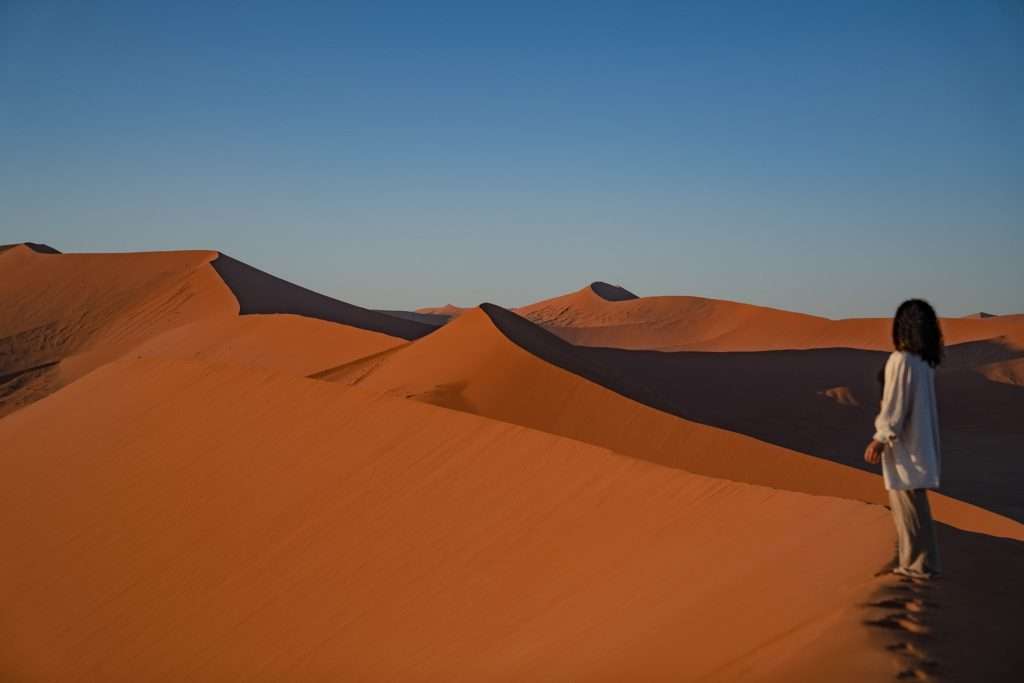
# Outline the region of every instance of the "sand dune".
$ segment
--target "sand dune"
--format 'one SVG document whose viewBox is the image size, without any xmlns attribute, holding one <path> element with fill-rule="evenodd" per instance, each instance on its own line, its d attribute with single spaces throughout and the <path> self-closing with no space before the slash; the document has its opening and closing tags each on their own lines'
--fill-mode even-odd
<svg viewBox="0 0 1024 683">
<path fill-rule="evenodd" d="M 97 367 L 151 342 L 142 355 L 164 354 L 176 357 L 208 357 L 282 368 L 294 368 L 303 373 L 379 351 L 400 341 L 395 337 L 412 336 L 433 328 L 379 314 L 304 290 L 212 251 L 94 254 L 62 254 L 44 245 L 12 245 L 0 253 L 0 289 L 6 293 L 0 301 L 0 417 L 59 389 Z M 263 320 L 239 318 L 240 307 L 244 313 L 265 309 L 344 321 L 348 327 L 289 316 L 260 316 Z"/>
<path fill-rule="evenodd" d="M 0 299 L 0 374 L 7 378 L 0 387 L 0 416 L 54 391 L 148 339 L 187 322 L 213 315 L 236 315 L 237 302 L 208 264 L 216 252 L 200 251 L 122 254 L 52 254 L 19 245 L 0 254 L 0 290 L 6 294 Z"/>
<path fill-rule="evenodd" d="M 456 317 L 467 311 L 473 309 L 466 307 L 461 307 L 451 304 L 447 304 L 439 307 L 427 307 L 415 309 L 417 313 L 444 316 L 451 318 Z"/>
<path fill-rule="evenodd" d="M 891 674 L 896 663 L 858 619 L 841 616 L 882 584 L 870 575 L 890 556 L 889 517 L 884 508 L 710 479 L 646 463 L 556 436 L 412 402 L 380 398 L 355 389 L 235 366 L 146 359 L 109 364 L 63 391 L 0 421 L 0 540 L 8 551 L 0 568 L 0 668 L 15 679 L 222 680 L 252 678 L 307 680 L 332 674 L 345 679 L 463 680 L 700 679 L 774 649 L 768 671 L 816 661 L 815 640 L 844 641 L 853 674 Z"/>
<path fill-rule="evenodd" d="M 0 245 L 0 252 L 19 247 L 39 253 L 57 254 L 62 253 L 47 244 L 30 242 L 23 242 L 11 244 Z"/>
<path fill-rule="evenodd" d="M 728 301 L 687 296 L 622 297 L 602 296 L 596 289 L 603 283 L 595 283 L 576 292 L 515 309 L 520 314 L 573 344 L 643 350 L 747 351 L 841 347 L 878 350 L 891 349 L 890 318 L 873 318 L 835 320 L 781 310 Z M 1020 343 L 1024 343 L 1024 315 L 982 318 L 950 318 L 943 321 L 947 343 L 955 344 L 1010 335 Z"/>
<path fill-rule="evenodd" d="M 790 490 L 880 503 L 886 500 L 879 476 L 740 434 L 684 419 L 649 406 L 665 402 L 659 388 L 644 384 L 611 366 L 595 363 L 570 345 L 509 311 L 488 304 L 465 314 L 431 336 L 374 358 L 318 373 L 316 377 L 490 417 L 602 446 L 623 454 L 709 476 Z M 1024 540 L 1024 525 L 988 511 L 944 496 L 936 496 L 933 505 L 939 519 L 960 528 Z"/>
</svg>

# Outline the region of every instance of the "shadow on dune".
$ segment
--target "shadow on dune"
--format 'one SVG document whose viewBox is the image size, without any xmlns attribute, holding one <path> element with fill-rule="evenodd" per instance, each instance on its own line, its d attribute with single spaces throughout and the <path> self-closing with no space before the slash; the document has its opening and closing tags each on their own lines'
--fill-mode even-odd
<svg viewBox="0 0 1024 683">
<path fill-rule="evenodd" d="M 1024 542 L 965 531 L 940 523 L 938 530 L 944 575 L 936 581 L 922 581 L 890 577 L 865 607 L 865 626 L 878 630 L 886 647 L 900 663 L 899 678 L 927 679 L 936 674 L 946 681 L 1017 681 L 1024 663 L 1024 651 L 1018 646 L 1020 614 L 1024 611 L 1024 594 L 1018 587 L 1019 568 L 1024 566 Z"/>
<path fill-rule="evenodd" d="M 360 328 L 409 340 L 420 338 L 434 330 L 435 326 L 366 309 L 334 299 L 294 284 L 245 264 L 221 253 L 210 263 L 238 300 L 241 314 L 271 314 L 280 313 L 301 315 Z"/>
<path fill-rule="evenodd" d="M 611 302 L 625 301 L 639 298 L 637 295 L 622 287 L 599 281 L 591 283 L 590 288 L 595 294 L 604 299 Z"/>
<path fill-rule="evenodd" d="M 506 309 L 484 303 L 483 310 L 511 341 L 542 359 L 646 405 L 683 418 L 751 436 L 767 442 L 871 472 L 878 471 L 862 461 L 863 447 L 870 437 L 880 391 L 877 377 L 888 353 L 837 348 L 794 351 L 738 352 L 657 352 L 574 346 Z M 941 370 L 938 383 L 944 452 L 942 492 L 1024 522 L 1024 509 L 1019 496 L 1021 464 L 1012 458 L 1024 449 L 1024 388 L 991 381 L 970 369 L 980 363 L 1020 357 L 1024 352 L 994 340 L 951 346 L 947 370 Z"/>
</svg>

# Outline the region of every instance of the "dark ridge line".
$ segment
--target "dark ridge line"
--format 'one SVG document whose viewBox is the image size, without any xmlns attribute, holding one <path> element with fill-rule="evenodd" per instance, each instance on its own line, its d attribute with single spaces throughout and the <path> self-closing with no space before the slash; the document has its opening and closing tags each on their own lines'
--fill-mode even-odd
<svg viewBox="0 0 1024 683">
<path fill-rule="evenodd" d="M 260 270 L 228 256 L 220 251 L 210 263 L 238 301 L 240 315 L 255 314 L 294 314 L 351 326 L 409 340 L 417 339 L 435 331 L 436 327 L 419 322 L 389 315 L 346 303 L 292 283 Z"/>
</svg>

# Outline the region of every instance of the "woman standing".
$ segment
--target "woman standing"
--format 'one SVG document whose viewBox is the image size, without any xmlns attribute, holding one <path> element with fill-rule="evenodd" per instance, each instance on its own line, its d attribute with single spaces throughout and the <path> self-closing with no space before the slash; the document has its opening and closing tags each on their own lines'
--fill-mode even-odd
<svg viewBox="0 0 1024 683">
<path fill-rule="evenodd" d="M 896 527 L 898 543 L 898 564 L 892 572 L 916 578 L 930 578 L 940 573 L 941 569 L 927 492 L 939 486 L 941 456 L 933 369 L 942 361 L 943 344 L 940 326 L 933 308 L 924 300 L 912 299 L 902 303 L 895 314 L 892 331 L 894 349 L 885 366 L 883 395 L 879 412 L 875 420 L 876 433 L 864 452 L 865 461 L 872 464 L 882 463 L 882 471 Z"/>
</svg>

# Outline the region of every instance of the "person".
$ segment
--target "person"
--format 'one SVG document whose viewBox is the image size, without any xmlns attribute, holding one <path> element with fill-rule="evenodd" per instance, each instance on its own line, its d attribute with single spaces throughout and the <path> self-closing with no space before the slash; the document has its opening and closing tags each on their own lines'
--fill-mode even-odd
<svg viewBox="0 0 1024 683">
<path fill-rule="evenodd" d="M 942 572 L 927 491 L 939 487 L 941 458 L 934 372 L 943 359 L 943 343 L 940 325 L 932 306 L 919 298 L 903 302 L 897 309 L 892 326 L 893 350 L 884 367 L 884 387 L 879 411 L 874 423 L 875 435 L 864 451 L 864 459 L 871 464 L 880 463 L 897 534 L 897 562 L 893 573 L 927 580 Z"/>
</svg>

